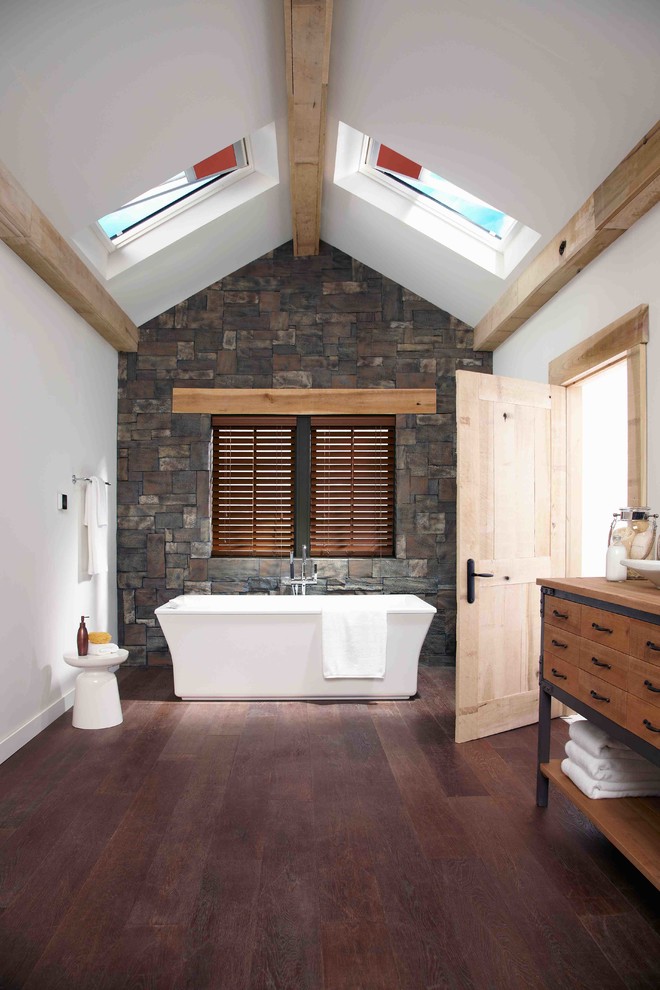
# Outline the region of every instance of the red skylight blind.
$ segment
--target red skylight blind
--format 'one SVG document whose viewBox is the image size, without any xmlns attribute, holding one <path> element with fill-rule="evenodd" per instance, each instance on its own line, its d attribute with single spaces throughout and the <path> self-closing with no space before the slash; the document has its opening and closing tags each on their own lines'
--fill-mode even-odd
<svg viewBox="0 0 660 990">
<path fill-rule="evenodd" d="M 415 179 L 419 179 L 422 170 L 422 166 L 393 150 L 381 144 L 379 147 L 377 156 L 376 167 L 383 170 L 393 172 Z"/>
<path fill-rule="evenodd" d="M 219 151 L 193 166 L 193 169 L 196 179 L 200 179 L 223 172 L 235 169 L 237 165 L 236 153 L 233 144 Z"/>
<path fill-rule="evenodd" d="M 287 556 L 294 547 L 294 490 L 296 417 L 237 417 L 213 417 L 212 524 L 212 556 L 257 556 L 278 557 Z"/>
<path fill-rule="evenodd" d="M 311 483 L 310 554 L 317 557 L 393 556 L 394 552 L 394 523 L 395 417 L 311 417 Z"/>
</svg>

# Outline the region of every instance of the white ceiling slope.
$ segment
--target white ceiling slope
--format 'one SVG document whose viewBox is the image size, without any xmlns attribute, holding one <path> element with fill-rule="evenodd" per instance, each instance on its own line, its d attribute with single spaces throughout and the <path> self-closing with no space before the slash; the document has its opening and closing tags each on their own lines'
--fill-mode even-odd
<svg viewBox="0 0 660 990">
<path fill-rule="evenodd" d="M 656 0 L 425 0 L 334 0 L 322 238 L 470 323 L 476 323 L 520 270 L 504 281 L 448 251 L 332 182 L 338 124 L 343 122 L 382 141 L 506 211 L 542 234 L 533 252 L 540 250 L 657 119 L 659 106 L 660 1 Z M 0 158 L 68 240 L 91 222 L 188 165 L 275 121 L 278 142 L 279 184 L 206 227 L 202 237 L 190 235 L 123 278 L 109 279 L 108 290 L 138 323 L 290 238 L 283 16 L 279 0 L 0 0 Z"/>
</svg>

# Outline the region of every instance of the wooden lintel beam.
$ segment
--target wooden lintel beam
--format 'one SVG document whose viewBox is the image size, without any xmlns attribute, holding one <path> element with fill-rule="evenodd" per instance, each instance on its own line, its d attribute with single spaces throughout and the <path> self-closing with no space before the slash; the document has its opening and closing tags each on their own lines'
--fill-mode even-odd
<svg viewBox="0 0 660 990">
<path fill-rule="evenodd" d="M 630 311 L 551 361 L 548 367 L 548 384 L 567 386 L 589 374 L 597 372 L 627 354 L 639 345 L 648 343 L 649 335 L 648 304 L 643 304 Z"/>
<path fill-rule="evenodd" d="M 294 256 L 318 255 L 319 251 L 321 200 L 325 138 L 326 106 L 333 0 L 284 0 L 286 65 L 288 105 L 289 157 L 290 163 Z"/>
<path fill-rule="evenodd" d="M 518 329 L 563 287 L 641 217 L 660 201 L 660 121 L 654 127 L 593 193 L 585 203 L 477 324 L 474 331 L 474 350 L 493 350 Z"/>
<path fill-rule="evenodd" d="M 0 238 L 40 277 L 105 339 L 119 351 L 137 351 L 139 333 L 138 329 L 22 188 L 7 169 L 0 162 Z"/>
<path fill-rule="evenodd" d="M 174 387 L 172 408 L 174 413 L 199 413 L 217 415 L 261 415 L 265 414 L 292 415 L 356 415 L 436 414 L 436 389 L 233 389 L 185 388 Z"/>
</svg>

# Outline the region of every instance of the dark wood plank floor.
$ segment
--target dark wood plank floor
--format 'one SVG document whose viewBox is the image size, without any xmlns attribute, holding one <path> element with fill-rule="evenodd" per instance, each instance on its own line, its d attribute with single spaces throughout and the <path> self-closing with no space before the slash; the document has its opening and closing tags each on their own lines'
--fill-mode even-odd
<svg viewBox="0 0 660 990">
<path fill-rule="evenodd" d="M 660 987 L 660 905 L 653 887 L 555 790 L 547 811 L 534 807 L 536 727 L 456 746 L 453 735 L 453 671 L 422 667 L 419 699 L 403 703 L 183 703 L 173 697 L 171 671 L 133 669 L 120 672 L 124 725 L 96 732 L 74 730 L 68 712 L 0 768 L 0 987 L 4 990 L 134 990 L 469 990 L 654 988 Z M 561 755 L 567 727 L 554 722 L 554 755 Z"/>
</svg>

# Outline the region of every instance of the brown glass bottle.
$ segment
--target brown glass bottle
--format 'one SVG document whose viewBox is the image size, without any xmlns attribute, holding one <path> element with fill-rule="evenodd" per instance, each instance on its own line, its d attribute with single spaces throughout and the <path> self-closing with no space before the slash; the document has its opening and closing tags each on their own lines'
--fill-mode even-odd
<svg viewBox="0 0 660 990">
<path fill-rule="evenodd" d="M 85 624 L 85 615 L 81 616 L 81 620 L 77 635 L 77 650 L 79 656 L 86 656 L 88 652 L 88 641 L 89 643 L 88 631 Z"/>
</svg>

